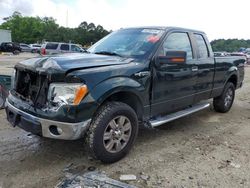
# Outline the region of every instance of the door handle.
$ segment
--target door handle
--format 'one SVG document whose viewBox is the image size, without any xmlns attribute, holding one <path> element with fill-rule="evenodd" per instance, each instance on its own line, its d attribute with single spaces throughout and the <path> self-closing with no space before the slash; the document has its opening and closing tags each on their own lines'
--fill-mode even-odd
<svg viewBox="0 0 250 188">
<path fill-rule="evenodd" d="M 194 72 L 198 71 L 198 67 L 196 66 L 195 66 L 190 69 Z"/>
</svg>

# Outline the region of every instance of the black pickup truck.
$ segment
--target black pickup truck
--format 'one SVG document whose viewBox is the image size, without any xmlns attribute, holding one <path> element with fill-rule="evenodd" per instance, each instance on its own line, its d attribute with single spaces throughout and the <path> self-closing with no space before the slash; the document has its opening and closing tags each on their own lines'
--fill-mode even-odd
<svg viewBox="0 0 250 188">
<path fill-rule="evenodd" d="M 18 43 L 10 42 L 3 42 L 5 43 L 1 43 L 0 48 L 0 52 L 10 52 L 14 54 L 19 54 L 21 52 L 21 48 L 19 44 Z"/>
<path fill-rule="evenodd" d="M 205 100 L 212 98 L 215 111 L 224 113 L 230 110 L 234 100 L 236 90 L 243 85 L 245 57 L 226 57 L 214 58 L 212 49 L 204 32 L 180 28 L 168 27 L 145 27 L 143 28 L 132 28 L 122 29 L 110 34 L 95 44 L 84 54 L 70 54 L 55 56 L 34 58 L 20 62 L 15 67 L 15 73 L 13 77 L 13 87 L 6 102 L 6 108 L 7 118 L 10 123 L 32 133 L 49 138 L 72 140 L 85 137 L 90 152 L 95 158 L 107 163 L 118 161 L 128 153 L 135 141 L 140 125 L 152 128 L 208 107 L 210 103 Z"/>
</svg>

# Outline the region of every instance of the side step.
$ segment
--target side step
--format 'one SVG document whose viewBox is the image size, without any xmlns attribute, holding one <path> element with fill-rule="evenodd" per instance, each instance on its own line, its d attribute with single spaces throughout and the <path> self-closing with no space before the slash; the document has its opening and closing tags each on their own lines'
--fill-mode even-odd
<svg viewBox="0 0 250 188">
<path fill-rule="evenodd" d="M 183 110 L 170 114 L 167 115 L 154 120 L 152 120 L 149 122 L 152 127 L 156 127 L 166 123 L 177 119 L 191 114 L 199 111 L 209 107 L 211 105 L 208 103 L 198 103 L 200 104 L 193 105 L 193 106 Z"/>
</svg>

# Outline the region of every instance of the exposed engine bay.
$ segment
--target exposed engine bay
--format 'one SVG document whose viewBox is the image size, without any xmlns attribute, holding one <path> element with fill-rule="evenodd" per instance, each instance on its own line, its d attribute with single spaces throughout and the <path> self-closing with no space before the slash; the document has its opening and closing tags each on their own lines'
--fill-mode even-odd
<svg viewBox="0 0 250 188">
<path fill-rule="evenodd" d="M 20 97 L 20 98 L 29 102 L 33 104 L 34 107 L 43 108 L 45 105 L 47 101 L 47 96 L 49 84 L 49 81 L 46 75 L 44 75 L 32 72 L 33 71 L 28 71 L 16 70 L 16 72 L 14 82 L 14 93 Z"/>
</svg>

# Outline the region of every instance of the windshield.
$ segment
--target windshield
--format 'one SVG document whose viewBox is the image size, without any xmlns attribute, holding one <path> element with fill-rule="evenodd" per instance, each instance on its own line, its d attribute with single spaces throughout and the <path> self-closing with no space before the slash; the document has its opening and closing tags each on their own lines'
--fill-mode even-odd
<svg viewBox="0 0 250 188">
<path fill-rule="evenodd" d="M 108 35 L 98 42 L 91 47 L 88 51 L 91 53 L 101 54 L 112 55 L 116 55 L 124 57 L 144 57 L 150 53 L 157 43 L 164 32 L 163 30 L 153 29 L 140 29 L 136 28 L 138 29 L 125 29 L 119 30 Z"/>
</svg>

